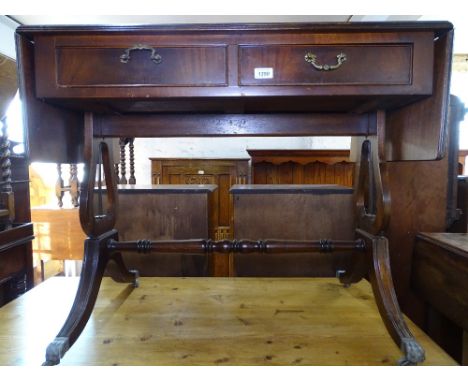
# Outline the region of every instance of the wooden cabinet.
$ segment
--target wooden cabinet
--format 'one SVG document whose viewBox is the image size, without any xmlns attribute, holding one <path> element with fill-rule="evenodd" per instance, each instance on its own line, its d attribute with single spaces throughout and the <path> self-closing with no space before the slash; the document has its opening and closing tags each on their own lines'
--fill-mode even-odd
<svg viewBox="0 0 468 382">
<path fill-rule="evenodd" d="M 354 238 L 353 190 L 348 187 L 329 185 L 238 185 L 231 189 L 234 199 L 234 238 L 254 239 L 319 240 L 325 238 L 333 240 L 338 238 L 348 240 Z M 327 254 L 321 253 L 313 256 L 301 254 L 288 253 L 286 254 L 255 254 L 237 255 L 233 262 L 234 266 L 231 270 L 231 274 L 242 276 L 293 276 L 298 277 L 305 276 L 328 277 L 335 276 L 340 264 L 346 261 L 346 257 L 338 253 L 332 254 L 336 260 L 332 266 L 322 266 L 328 262 L 322 261 Z"/>
<path fill-rule="evenodd" d="M 463 365 L 468 365 L 468 343 L 467 339 L 468 329 L 468 235 L 464 233 L 419 233 L 415 239 L 412 272 L 412 286 L 415 293 L 424 300 L 424 312 L 421 326 L 435 341 Z"/>
<path fill-rule="evenodd" d="M 449 228 L 449 232 L 460 233 L 468 233 L 468 176 L 459 175 L 457 178 L 456 191 L 456 209 L 455 211 L 457 219 L 454 219 L 453 223 Z M 460 162 L 457 163 L 460 164 Z"/>
<path fill-rule="evenodd" d="M 353 187 L 354 172 L 355 164 L 349 160 L 350 150 L 247 150 L 251 158 L 252 184 L 336 184 L 349 187 Z"/>
<path fill-rule="evenodd" d="M 197 239 L 212 236 L 211 217 L 213 210 L 213 196 L 217 186 L 185 184 L 187 185 L 157 185 L 151 186 L 119 185 L 119 199 L 118 216 L 116 226 L 121 240 L 134 240 L 143 238 L 148 240 Z M 207 262 L 206 256 L 183 253 L 179 254 L 149 253 L 132 253 L 124 255 L 124 260 L 129 269 L 137 269 L 142 276 L 209 276 L 215 274 L 217 265 L 215 261 Z"/>
<path fill-rule="evenodd" d="M 150 158 L 151 162 L 152 180 L 153 184 L 189 185 L 200 184 L 204 185 L 213 184 L 218 187 L 214 192 L 214 211 L 212 215 L 213 239 L 218 240 L 228 238 L 232 238 L 232 200 L 229 191 L 232 185 L 239 184 L 245 184 L 249 182 L 249 172 L 248 159 L 175 159 Z"/>
<path fill-rule="evenodd" d="M 11 156 L 12 187 L 15 198 L 15 217 L 12 228 L 6 229 L 0 232 L 0 306 L 15 298 L 34 286 L 32 250 L 33 230 L 31 220 L 29 197 L 29 187 L 27 159 L 21 156 Z"/>
<path fill-rule="evenodd" d="M 16 224 L 11 228 L 0 232 L 0 306 L 8 302 L 33 287 L 33 263 L 32 258 L 31 243 L 33 239 L 33 230 L 32 223 Z"/>
</svg>

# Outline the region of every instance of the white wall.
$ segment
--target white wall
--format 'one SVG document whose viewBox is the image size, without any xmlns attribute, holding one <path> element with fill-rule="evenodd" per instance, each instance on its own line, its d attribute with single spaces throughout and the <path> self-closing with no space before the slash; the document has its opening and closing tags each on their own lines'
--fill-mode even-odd
<svg viewBox="0 0 468 382">
<path fill-rule="evenodd" d="M 9 57 L 16 60 L 15 40 L 14 35 L 15 30 L 19 25 L 12 20 L 5 16 L 0 15 L 0 53 Z"/>
<path fill-rule="evenodd" d="M 151 184 L 151 166 L 150 157 L 171 158 L 250 158 L 245 149 L 350 149 L 350 137 L 270 137 L 266 138 L 252 137 L 232 137 L 227 138 L 145 138 L 135 139 L 135 174 L 138 184 Z M 127 179 L 129 171 L 127 167 Z"/>
<path fill-rule="evenodd" d="M 451 83 L 450 93 L 460 98 L 461 101 L 465 104 L 465 108 L 468 108 L 468 72 L 452 72 L 452 76 Z M 460 123 L 459 136 L 459 148 L 463 150 L 468 150 L 468 116 L 465 115 L 464 120 Z"/>
</svg>

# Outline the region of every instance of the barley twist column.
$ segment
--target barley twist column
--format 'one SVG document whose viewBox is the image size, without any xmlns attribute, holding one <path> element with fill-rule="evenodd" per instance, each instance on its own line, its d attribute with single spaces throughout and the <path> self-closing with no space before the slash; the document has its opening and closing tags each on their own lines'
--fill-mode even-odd
<svg viewBox="0 0 468 382">
<path fill-rule="evenodd" d="M 136 184 L 135 172 L 134 153 L 134 138 L 129 138 L 129 153 L 130 171 L 129 184 Z"/>
</svg>

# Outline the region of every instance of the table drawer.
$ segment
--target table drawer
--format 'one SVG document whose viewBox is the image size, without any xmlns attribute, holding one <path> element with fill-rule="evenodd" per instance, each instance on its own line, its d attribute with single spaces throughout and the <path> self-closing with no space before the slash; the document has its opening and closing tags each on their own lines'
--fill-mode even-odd
<svg viewBox="0 0 468 382">
<path fill-rule="evenodd" d="M 300 34 L 289 32 L 285 34 L 270 33 L 266 35 L 254 33 L 177 33 L 170 31 L 152 34 L 134 32 L 127 34 L 105 33 L 70 35 L 39 35 L 34 38 L 36 96 L 40 98 L 120 99 L 145 100 L 186 98 L 307 96 L 428 95 L 432 94 L 434 50 L 434 34 L 429 32 L 405 33 L 312 33 Z M 111 105 L 119 111 L 119 106 Z"/>
<path fill-rule="evenodd" d="M 356 45 L 352 44 L 334 45 L 281 45 L 241 46 L 239 50 L 239 63 L 240 69 L 239 84 L 244 85 L 354 85 L 362 86 L 371 85 L 411 85 L 413 78 L 413 44 L 374 44 Z"/>
<path fill-rule="evenodd" d="M 128 87 L 183 86 L 225 86 L 227 82 L 226 46 L 161 46 L 149 44 L 136 44 L 116 46 L 112 46 L 56 46 L 55 50 L 56 80 L 57 87 Z"/>
</svg>

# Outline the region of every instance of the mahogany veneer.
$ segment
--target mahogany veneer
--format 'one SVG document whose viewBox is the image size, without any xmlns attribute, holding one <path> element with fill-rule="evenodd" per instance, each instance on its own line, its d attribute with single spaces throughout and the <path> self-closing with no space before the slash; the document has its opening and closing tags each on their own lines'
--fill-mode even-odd
<svg viewBox="0 0 468 382">
<path fill-rule="evenodd" d="M 415 364 L 424 360 L 424 351 L 409 330 L 401 314 L 393 280 L 397 286 L 400 300 L 408 296 L 412 244 L 415 234 L 423 228 L 436 229 L 453 219 L 453 194 L 451 165 L 453 137 L 448 137 L 458 121 L 455 112 L 448 119 L 450 71 L 453 26 L 447 22 L 402 23 L 194 25 L 106 27 L 20 27 L 17 33 L 20 86 L 25 103 L 31 159 L 70 163 L 85 161 L 87 166 L 80 206 L 81 224 L 86 233 L 84 270 L 73 308 L 63 327 L 47 349 L 46 364 L 56 364 L 81 333 L 92 311 L 105 267 L 109 261 L 115 261 L 118 271 L 116 281 L 137 283 L 136 273 L 127 271 L 118 248 L 118 233 L 115 229 L 117 196 L 108 146 L 100 140 L 105 137 L 238 136 L 272 136 L 351 135 L 358 150 L 353 158 L 359 164 L 356 176 L 355 204 L 324 203 L 330 208 L 330 222 L 324 217 L 319 205 L 304 210 L 301 218 L 317 216 L 321 220 L 309 222 L 319 231 L 330 224 L 333 229 L 347 231 L 365 242 L 365 247 L 356 250 L 338 275 L 343 284 L 352 283 L 369 276 L 380 313 L 389 333 L 404 354 L 401 364 Z M 108 203 L 95 211 L 93 200 L 96 163 L 103 161 Z M 147 250 L 149 241 L 128 242 L 126 249 Z M 435 170 L 444 186 L 436 187 L 426 174 L 433 174 Z M 238 249 L 239 241 L 227 241 L 214 247 Z M 277 225 L 285 231 L 294 221 L 278 220 Z M 185 248 L 185 242 L 170 242 L 174 249 Z M 334 256 L 323 257 L 324 266 L 333 264 Z M 268 213 L 267 209 L 248 211 L 253 214 Z M 210 249 L 214 244 L 203 240 L 202 245 Z M 345 217 L 350 217 L 350 224 L 340 224 Z M 282 248 L 288 251 L 293 243 L 285 243 Z M 324 245 L 322 249 L 326 252 L 333 246 Z M 283 202 L 289 211 L 294 207 Z M 419 214 L 428 218 L 418 221 Z"/>
</svg>

